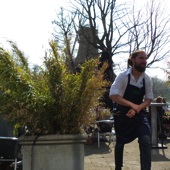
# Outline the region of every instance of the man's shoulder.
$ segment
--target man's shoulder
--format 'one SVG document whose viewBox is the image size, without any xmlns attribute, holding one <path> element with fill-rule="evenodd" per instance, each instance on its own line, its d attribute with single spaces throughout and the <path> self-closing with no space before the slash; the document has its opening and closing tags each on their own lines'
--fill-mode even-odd
<svg viewBox="0 0 170 170">
<path fill-rule="evenodd" d="M 152 79 L 151 78 L 145 71 L 144 76 L 144 78 L 148 79 Z"/>
<path fill-rule="evenodd" d="M 117 81 L 121 81 L 122 82 L 127 81 L 128 77 L 128 73 L 129 75 L 128 70 L 124 70 L 126 71 L 121 72 L 116 78 Z"/>
<path fill-rule="evenodd" d="M 152 78 L 146 73 L 144 73 L 144 76 L 145 82 L 152 83 Z"/>
<path fill-rule="evenodd" d="M 126 69 L 128 70 L 125 70 L 118 75 L 125 76 L 129 76 L 127 75 L 131 73 L 130 69 Z"/>
</svg>

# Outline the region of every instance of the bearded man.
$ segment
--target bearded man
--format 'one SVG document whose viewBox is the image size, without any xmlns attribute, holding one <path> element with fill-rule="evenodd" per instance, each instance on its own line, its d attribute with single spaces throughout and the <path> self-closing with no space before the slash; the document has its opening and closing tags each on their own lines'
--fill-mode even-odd
<svg viewBox="0 0 170 170">
<path fill-rule="evenodd" d="M 153 100 L 152 83 L 150 78 L 145 72 L 147 61 L 147 56 L 146 52 L 139 50 L 133 52 L 128 61 L 128 63 L 131 67 L 125 71 L 119 74 L 116 78 L 110 89 L 109 95 L 111 100 L 116 103 L 117 113 L 114 117 L 115 124 L 114 125 L 116 134 L 115 157 L 115 170 L 121 170 L 123 165 L 123 155 L 124 145 L 132 141 L 137 138 L 138 138 L 139 147 L 140 151 L 140 156 L 141 170 L 151 170 L 151 132 L 150 125 L 147 118 L 145 109 L 151 102 Z"/>
</svg>

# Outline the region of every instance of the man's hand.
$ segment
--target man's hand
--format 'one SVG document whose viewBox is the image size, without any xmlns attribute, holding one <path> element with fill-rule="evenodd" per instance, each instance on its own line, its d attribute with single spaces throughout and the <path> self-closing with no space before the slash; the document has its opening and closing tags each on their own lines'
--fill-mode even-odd
<svg viewBox="0 0 170 170">
<path fill-rule="evenodd" d="M 149 103 L 150 104 L 152 100 L 150 99 L 145 99 L 144 102 L 143 102 L 139 105 L 132 103 L 131 103 L 130 107 L 136 111 L 138 113 L 143 109 L 147 107 L 148 105 L 149 107 Z"/>
<path fill-rule="evenodd" d="M 131 118 L 135 116 L 137 112 L 133 109 L 130 109 L 126 115 L 127 117 Z"/>
<path fill-rule="evenodd" d="M 141 106 L 133 103 L 131 107 L 131 108 L 137 112 L 138 113 L 143 109 L 140 107 Z"/>
</svg>

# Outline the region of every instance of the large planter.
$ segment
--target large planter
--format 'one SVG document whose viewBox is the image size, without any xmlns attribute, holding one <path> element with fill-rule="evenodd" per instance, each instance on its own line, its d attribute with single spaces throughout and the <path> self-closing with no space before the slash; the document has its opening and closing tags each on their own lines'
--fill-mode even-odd
<svg viewBox="0 0 170 170">
<path fill-rule="evenodd" d="M 20 143 L 22 147 L 23 161 L 23 170 L 84 170 L 84 144 L 87 140 L 87 136 L 85 135 L 48 135 L 46 136 L 21 136 L 19 139 L 19 143 Z"/>
</svg>

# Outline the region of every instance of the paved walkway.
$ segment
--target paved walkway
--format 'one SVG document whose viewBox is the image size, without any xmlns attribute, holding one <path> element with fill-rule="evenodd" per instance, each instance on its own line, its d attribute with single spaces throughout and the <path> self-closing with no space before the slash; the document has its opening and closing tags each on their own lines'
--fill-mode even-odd
<svg viewBox="0 0 170 170">
<path fill-rule="evenodd" d="M 84 170 L 114 170 L 114 150 L 113 143 L 110 144 L 106 142 L 101 142 L 101 145 L 99 149 L 97 146 L 97 142 L 94 143 L 90 145 L 85 144 L 85 161 Z M 170 170 L 170 138 L 169 138 L 163 143 L 169 148 L 165 149 L 152 149 L 152 170 Z M 124 150 L 124 165 L 122 169 L 123 170 L 140 170 L 139 150 L 137 139 L 129 144 L 126 144 Z"/>
</svg>

